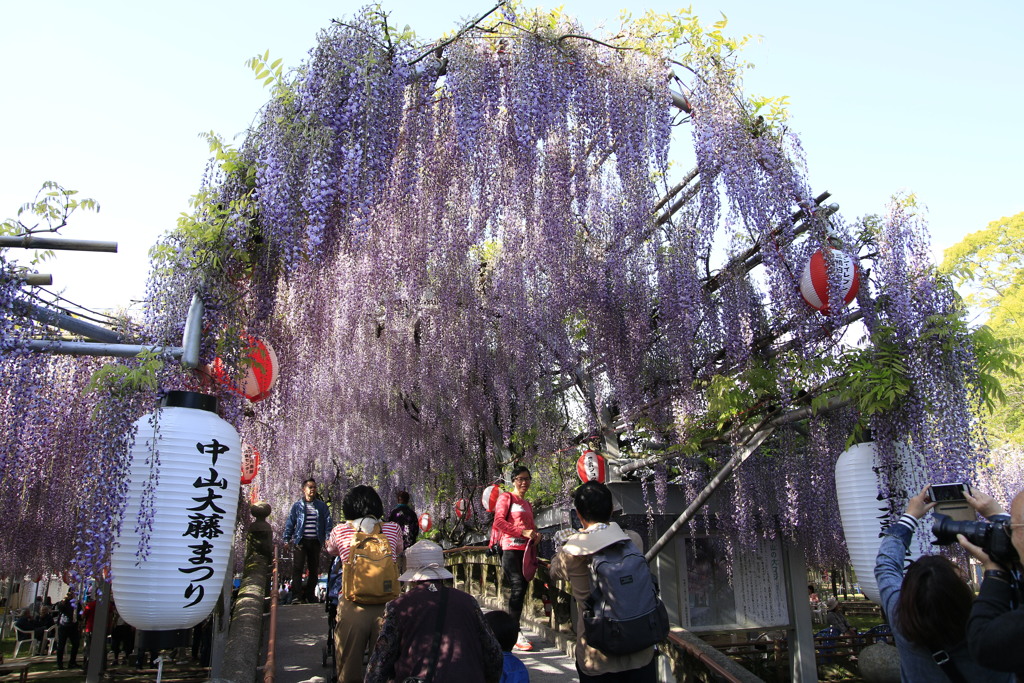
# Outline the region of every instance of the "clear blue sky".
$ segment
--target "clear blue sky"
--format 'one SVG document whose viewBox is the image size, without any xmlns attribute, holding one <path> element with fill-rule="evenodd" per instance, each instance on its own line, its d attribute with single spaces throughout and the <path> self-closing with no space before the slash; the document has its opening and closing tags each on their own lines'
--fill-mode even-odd
<svg viewBox="0 0 1024 683">
<path fill-rule="evenodd" d="M 143 295 L 147 249 L 174 221 L 198 186 L 209 153 L 198 134 L 211 129 L 230 138 L 245 131 L 268 95 L 243 64 L 248 57 L 268 49 L 290 66 L 298 66 L 330 19 L 353 13 L 360 5 L 347 2 L 183 1 L 172 4 L 103 1 L 7 2 L 0 3 L 0 57 L 7 83 L 0 116 L 0 216 L 9 217 L 49 179 L 100 201 L 101 214 L 80 219 L 64 232 L 67 237 L 118 240 L 120 254 L 63 254 L 44 268 L 71 300 L 96 308 L 122 307 Z M 888 196 L 897 191 L 914 191 L 929 208 L 933 241 L 939 250 L 999 217 L 1024 211 L 1021 163 L 1024 145 L 1019 118 L 1024 108 L 1024 53 L 1018 41 L 1024 15 L 1020 2 L 986 0 L 964 3 L 929 0 L 847 2 L 699 0 L 692 7 L 707 24 L 725 12 L 732 33 L 763 36 L 744 51 L 756 67 L 746 78 L 748 92 L 790 96 L 791 126 L 801 134 L 815 191 L 830 190 L 847 218 L 883 210 Z M 493 6 L 491 2 L 449 4 L 400 1 L 384 3 L 395 24 L 409 24 L 421 38 L 432 39 Z M 623 1 L 571 0 L 564 8 L 589 27 L 616 26 Z M 628 9 L 670 11 L 680 5 L 656 0 Z"/>
</svg>

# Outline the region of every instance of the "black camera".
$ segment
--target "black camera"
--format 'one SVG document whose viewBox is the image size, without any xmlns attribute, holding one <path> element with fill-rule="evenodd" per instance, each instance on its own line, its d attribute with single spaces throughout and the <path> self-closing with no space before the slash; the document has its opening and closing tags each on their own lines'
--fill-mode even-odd
<svg viewBox="0 0 1024 683">
<path fill-rule="evenodd" d="M 978 521 L 956 521 L 944 514 L 935 514 L 932 531 L 936 539 L 935 545 L 949 545 L 957 542 L 956 534 L 963 534 L 967 540 L 983 549 L 990 558 L 1001 565 L 1008 566 L 1019 562 L 1020 558 L 1011 541 L 1009 521 L 992 522 Z"/>
</svg>

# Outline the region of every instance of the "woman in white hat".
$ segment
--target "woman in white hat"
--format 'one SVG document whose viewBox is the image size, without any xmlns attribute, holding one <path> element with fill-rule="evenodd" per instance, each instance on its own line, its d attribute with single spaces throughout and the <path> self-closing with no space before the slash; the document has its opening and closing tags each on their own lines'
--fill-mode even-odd
<svg viewBox="0 0 1024 683">
<path fill-rule="evenodd" d="M 367 667 L 365 683 L 383 683 L 419 677 L 436 683 L 474 681 L 498 682 L 502 674 L 503 654 L 497 641 L 486 624 L 477 601 L 469 594 L 443 584 L 454 576 L 444 567 L 443 552 L 438 544 L 422 539 L 406 550 L 407 571 L 398 579 L 411 584 L 401 596 L 387 603 L 380 632 Z"/>
</svg>

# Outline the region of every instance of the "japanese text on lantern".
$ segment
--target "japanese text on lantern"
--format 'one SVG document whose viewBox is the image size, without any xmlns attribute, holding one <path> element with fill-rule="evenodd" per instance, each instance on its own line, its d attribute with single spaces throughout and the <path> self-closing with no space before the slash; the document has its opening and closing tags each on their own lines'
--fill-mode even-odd
<svg viewBox="0 0 1024 683">
<path fill-rule="evenodd" d="M 178 571 L 190 576 L 190 582 L 183 594 L 186 600 L 193 600 L 182 607 L 188 608 L 201 602 L 205 594 L 205 588 L 202 584 L 213 576 L 214 572 L 210 555 L 214 548 L 208 539 L 215 539 L 224 533 L 220 524 L 226 511 L 217 505 L 217 500 L 222 499 L 223 495 L 217 493 L 216 489 L 226 490 L 228 484 L 227 479 L 220 476 L 215 468 L 219 456 L 231 449 L 214 438 L 210 444 L 196 443 L 198 452 L 211 455 L 211 465 L 208 478 L 198 476 L 192 486 L 198 490 L 205 489 L 205 493 L 196 495 L 191 498 L 197 505 L 186 509 L 190 512 L 188 525 L 182 536 L 190 536 L 201 542 L 189 546 L 193 554 L 188 559 L 190 567 L 179 567 Z"/>
</svg>

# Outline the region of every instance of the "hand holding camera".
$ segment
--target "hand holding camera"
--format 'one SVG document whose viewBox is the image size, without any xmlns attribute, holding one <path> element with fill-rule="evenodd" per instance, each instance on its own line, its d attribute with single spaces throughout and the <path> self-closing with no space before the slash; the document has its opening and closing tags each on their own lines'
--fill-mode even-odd
<svg viewBox="0 0 1024 683">
<path fill-rule="evenodd" d="M 905 512 L 919 520 L 930 510 L 935 507 L 936 503 L 930 498 L 930 491 L 932 487 L 929 485 L 923 488 L 918 494 L 910 498 Z"/>
<path fill-rule="evenodd" d="M 972 492 L 967 485 L 960 483 L 928 486 L 928 495 L 936 509 L 932 531 L 935 536 L 935 545 L 949 545 L 957 541 L 980 562 L 985 570 L 1009 567 L 1020 562 L 1020 557 L 1011 540 L 1011 527 L 1007 520 L 992 522 L 975 520 L 974 511 L 986 517 L 1005 513 L 1003 507 L 991 496 L 982 492 Z M 944 508 L 943 503 L 951 504 L 958 510 L 959 501 L 967 502 L 971 510 L 971 519 L 953 518 L 946 514 L 939 514 Z"/>
</svg>

